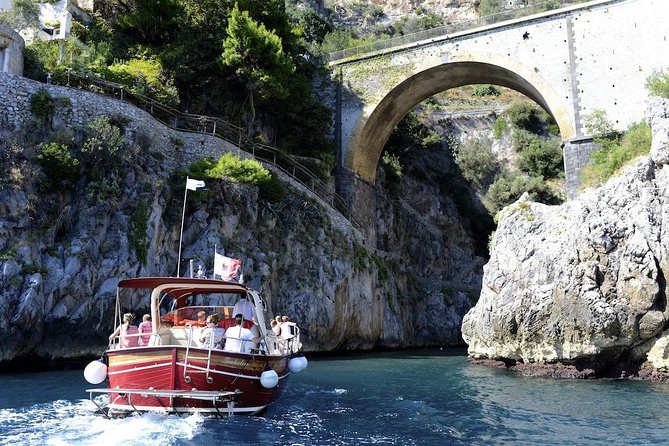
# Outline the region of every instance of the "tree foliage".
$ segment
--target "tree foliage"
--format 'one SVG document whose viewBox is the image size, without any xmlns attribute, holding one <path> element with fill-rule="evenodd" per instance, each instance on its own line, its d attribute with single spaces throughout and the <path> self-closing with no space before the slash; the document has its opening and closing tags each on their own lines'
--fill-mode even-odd
<svg viewBox="0 0 669 446">
<path fill-rule="evenodd" d="M 127 13 L 119 16 L 117 24 L 119 29 L 130 42 L 135 45 L 145 45 L 153 47 L 159 47 L 173 39 L 177 31 L 180 17 L 183 11 L 182 7 L 177 0 L 133 0 L 134 8 Z"/>
<path fill-rule="evenodd" d="M 49 190 L 72 186 L 77 180 L 79 161 L 72 154 L 68 145 L 58 142 L 45 143 L 40 144 L 37 160 L 45 176 L 44 186 Z"/>
<path fill-rule="evenodd" d="M 491 141 L 486 138 L 480 138 L 478 139 L 469 139 L 462 143 L 457 151 L 454 155 L 455 161 L 459 168 L 464 178 L 471 182 L 479 188 L 482 188 L 490 183 L 498 168 L 499 163 L 491 148 Z"/>
<path fill-rule="evenodd" d="M 286 85 L 290 76 L 295 72 L 295 65 L 283 50 L 281 38 L 266 28 L 264 24 L 256 22 L 247 11 L 241 11 L 235 4 L 228 22 L 227 32 L 228 36 L 224 42 L 220 61 L 223 66 L 233 68 L 235 72 L 246 85 L 247 89 L 251 92 L 257 91 L 263 97 L 285 97 L 288 92 Z"/>
<path fill-rule="evenodd" d="M 551 179 L 560 177 L 564 175 L 563 164 L 563 156 L 559 141 L 553 140 L 549 140 L 543 141 L 536 137 L 520 154 L 518 167 L 522 171 L 534 177 L 541 177 L 545 179 Z"/>
<path fill-rule="evenodd" d="M 608 138 L 599 139 L 600 144 L 603 144 L 601 148 L 590 153 L 590 163 L 584 167 L 581 173 L 581 185 L 583 188 L 600 184 L 604 182 L 619 171 L 632 160 L 641 155 L 645 155 L 650 152 L 651 142 L 651 131 L 648 125 L 644 122 L 632 123 L 623 135 L 614 134 Z"/>
<path fill-rule="evenodd" d="M 528 192 L 532 199 L 536 201 L 548 204 L 560 204 L 563 200 L 541 177 L 533 177 L 520 173 L 513 173 L 505 172 L 496 179 L 489 189 L 484 198 L 484 203 L 492 215 L 496 214 L 504 207 L 516 201 L 523 193 Z"/>
<path fill-rule="evenodd" d="M 0 12 L 0 23 L 6 24 L 14 30 L 19 31 L 31 28 L 39 28 L 40 24 L 39 17 L 40 11 L 39 6 L 34 0 L 12 0 L 11 8 L 9 10 Z"/>
<path fill-rule="evenodd" d="M 125 147 L 124 139 L 119 128 L 111 124 L 108 116 L 101 116 L 93 121 L 87 126 L 86 131 L 87 136 L 82 145 L 80 151 L 80 158 L 84 164 L 90 178 L 101 178 L 111 176 L 117 173 L 123 158 L 123 151 Z"/>
<path fill-rule="evenodd" d="M 655 70 L 646 80 L 645 85 L 651 94 L 651 95 L 658 96 L 664 98 L 669 98 L 669 71 L 661 70 Z"/>
<path fill-rule="evenodd" d="M 525 102 L 514 102 L 505 110 L 505 114 L 508 118 L 512 126 L 536 134 L 540 134 L 544 124 L 540 110 L 536 106 L 536 105 Z"/>
<path fill-rule="evenodd" d="M 613 125 L 608 118 L 605 110 L 601 109 L 595 109 L 584 117 L 584 125 L 587 132 L 595 138 L 603 138 L 615 133 Z"/>
<path fill-rule="evenodd" d="M 485 16 L 495 14 L 503 11 L 502 0 L 478 0 L 476 4 L 476 8 L 481 16 Z"/>
</svg>

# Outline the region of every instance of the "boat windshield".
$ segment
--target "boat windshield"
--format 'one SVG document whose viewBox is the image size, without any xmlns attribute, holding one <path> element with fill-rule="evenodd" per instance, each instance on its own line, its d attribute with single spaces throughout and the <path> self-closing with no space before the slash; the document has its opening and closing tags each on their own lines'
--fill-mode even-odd
<svg viewBox="0 0 669 446">
<path fill-rule="evenodd" d="M 218 314 L 220 320 L 232 318 L 233 306 L 188 306 L 181 308 L 175 309 L 161 316 L 161 321 L 162 325 L 175 327 L 192 325 L 197 326 L 205 326 L 206 317 L 213 314 Z"/>
</svg>

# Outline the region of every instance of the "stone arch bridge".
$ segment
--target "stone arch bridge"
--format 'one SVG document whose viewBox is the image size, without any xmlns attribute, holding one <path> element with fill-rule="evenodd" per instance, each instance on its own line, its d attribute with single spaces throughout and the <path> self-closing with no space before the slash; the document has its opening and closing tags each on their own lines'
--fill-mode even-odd
<svg viewBox="0 0 669 446">
<path fill-rule="evenodd" d="M 511 88 L 528 96 L 553 116 L 559 125 L 564 145 L 564 163 L 569 197 L 575 197 L 580 171 L 593 147 L 591 136 L 586 133 L 582 119 L 594 110 L 603 109 L 616 128 L 623 131 L 630 123 L 643 120 L 646 98 L 645 80 L 655 70 L 669 67 L 669 5 L 666 0 L 597 0 L 529 16 L 333 61 L 331 67 L 340 82 L 336 118 L 336 130 L 339 149 L 338 158 L 341 173 L 338 188 L 352 201 L 354 209 L 370 209 L 373 188 L 365 187 L 375 182 L 377 165 L 387 139 L 397 124 L 415 105 L 439 92 L 469 84 L 493 84 Z"/>
</svg>

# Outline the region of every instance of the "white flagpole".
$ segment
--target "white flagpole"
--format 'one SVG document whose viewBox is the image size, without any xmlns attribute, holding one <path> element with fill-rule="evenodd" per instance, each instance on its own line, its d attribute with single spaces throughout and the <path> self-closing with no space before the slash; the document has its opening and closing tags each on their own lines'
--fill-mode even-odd
<svg viewBox="0 0 669 446">
<path fill-rule="evenodd" d="M 185 190 L 183 207 L 180 232 L 178 252 L 177 268 L 177 272 L 176 277 L 180 277 L 180 263 L 182 244 L 182 240 L 183 230 L 185 215 L 186 203 L 188 187 L 188 181 L 189 177 L 187 176 L 186 186 Z"/>
<path fill-rule="evenodd" d="M 212 268 L 212 279 L 216 279 L 215 267 L 216 263 L 217 245 L 216 243 L 215 245 L 215 249 L 214 258 L 213 263 L 214 261 Z"/>
</svg>

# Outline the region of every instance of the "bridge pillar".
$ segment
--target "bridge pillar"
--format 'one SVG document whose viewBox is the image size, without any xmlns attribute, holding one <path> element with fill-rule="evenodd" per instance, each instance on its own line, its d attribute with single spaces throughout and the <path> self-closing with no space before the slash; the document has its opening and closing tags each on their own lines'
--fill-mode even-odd
<svg viewBox="0 0 669 446">
<path fill-rule="evenodd" d="M 590 138 L 585 138 L 581 139 L 573 139 L 564 142 L 563 151 L 565 175 L 565 184 L 568 197 L 570 199 L 576 198 L 580 184 L 580 179 L 581 171 L 589 161 L 589 156 L 592 151 L 597 149 L 601 146 Z"/>
<path fill-rule="evenodd" d="M 360 227 L 364 237 L 364 244 L 367 249 L 374 249 L 376 246 L 376 201 L 377 195 L 375 186 L 344 167 L 337 167 L 335 179 L 337 193 L 347 202 L 353 214 L 352 217 Z"/>
</svg>

